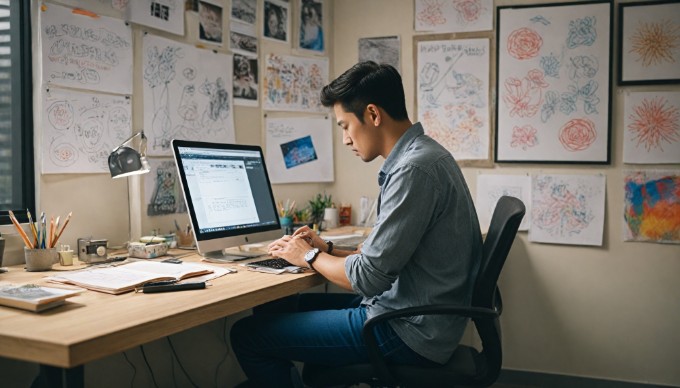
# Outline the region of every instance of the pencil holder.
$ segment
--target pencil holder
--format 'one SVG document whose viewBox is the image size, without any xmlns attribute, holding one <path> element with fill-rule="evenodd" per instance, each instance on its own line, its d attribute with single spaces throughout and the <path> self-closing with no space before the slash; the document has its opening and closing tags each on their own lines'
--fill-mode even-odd
<svg viewBox="0 0 680 388">
<path fill-rule="evenodd" d="M 177 241 L 177 246 L 180 248 L 193 248 L 194 246 L 194 241 L 193 234 L 190 232 L 186 233 L 188 232 L 179 231 L 179 229 L 176 233 Z"/>
<path fill-rule="evenodd" d="M 51 270 L 54 263 L 58 261 L 58 254 L 56 248 L 40 249 L 33 249 L 26 247 L 24 247 L 26 270 L 30 272 L 43 271 Z"/>
</svg>

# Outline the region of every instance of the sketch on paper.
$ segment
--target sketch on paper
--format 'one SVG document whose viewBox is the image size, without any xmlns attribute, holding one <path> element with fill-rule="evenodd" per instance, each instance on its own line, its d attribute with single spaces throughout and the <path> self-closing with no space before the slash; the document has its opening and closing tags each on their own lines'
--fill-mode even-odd
<svg viewBox="0 0 680 388">
<path fill-rule="evenodd" d="M 489 139 L 490 135 L 489 116 L 489 39 L 469 39 L 467 40 L 421 41 L 417 43 L 417 117 L 424 127 L 426 133 L 450 151 L 457 160 L 487 160 L 489 156 Z"/>
<path fill-rule="evenodd" d="M 233 67 L 234 73 L 233 86 L 234 104 L 244 106 L 258 106 L 258 60 L 256 56 L 246 56 L 235 54 L 233 55 L 234 61 Z"/>
<path fill-rule="evenodd" d="M 178 213 L 184 213 L 187 211 L 180 185 L 175 163 L 173 159 L 167 159 L 149 158 L 149 162 L 151 170 L 148 174 L 144 176 L 145 182 L 145 195 L 147 207 L 147 216 L 154 216 Z"/>
<path fill-rule="evenodd" d="M 677 171 L 648 170 L 644 171 L 624 171 L 624 241 L 639 241 L 663 243 L 680 243 L 680 176 Z"/>
<path fill-rule="evenodd" d="M 123 94 L 132 94 L 132 34 L 130 26 L 126 26 L 125 22 L 118 19 L 102 16 L 95 19 L 88 16 L 73 13 L 71 9 L 53 4 L 42 8 L 41 17 L 41 32 L 43 64 L 42 68 L 43 80 L 49 84 Z"/>
<path fill-rule="evenodd" d="M 499 8 L 497 107 L 497 130 L 496 159 L 500 161 L 540 161 L 607 162 L 609 149 L 609 77 L 610 27 L 609 13 L 610 3 L 537 7 Z M 571 17 L 577 11 L 583 16 Z"/>
<path fill-rule="evenodd" d="M 476 205 L 480 226 L 484 230 L 488 230 L 493 213 L 499 199 L 503 196 L 511 196 L 520 199 L 525 205 L 527 215 L 523 218 L 519 228 L 520 231 L 527 231 L 530 225 L 531 203 L 531 177 L 527 175 L 505 175 L 483 174 L 477 176 L 477 186 Z"/>
<path fill-rule="evenodd" d="M 624 153 L 623 159 L 624 163 L 645 163 L 649 164 L 662 163 L 680 163 L 680 92 L 629 92 L 625 97 L 624 120 L 623 124 L 624 130 Z"/>
<path fill-rule="evenodd" d="M 532 182 L 532 198 L 531 227 L 529 233 L 529 240 L 535 242 L 582 245 L 601 246 L 603 242 L 605 198 L 605 177 L 601 175 L 537 175 Z"/>
<path fill-rule="evenodd" d="M 268 117 L 265 121 L 266 133 L 265 158 L 272 183 L 328 182 L 332 182 L 334 178 L 333 164 L 332 123 L 330 118 L 309 116 L 310 117 L 284 118 L 276 118 Z"/>
<path fill-rule="evenodd" d="M 223 21 L 223 10 L 222 6 L 205 1 L 199 1 L 199 9 L 198 13 L 199 17 L 199 40 L 213 44 L 222 45 L 223 37 L 222 29 Z"/>
<path fill-rule="evenodd" d="M 184 0 L 132 0 L 128 2 L 126 19 L 134 23 L 154 28 L 175 34 L 184 36 Z"/>
<path fill-rule="evenodd" d="M 231 16 L 232 20 L 236 20 L 250 25 L 254 25 L 256 21 L 257 5 L 257 0 L 231 0 Z"/>
<path fill-rule="evenodd" d="M 442 32 L 453 32 L 486 31 L 492 29 L 493 9 L 493 0 L 415 0 L 415 31 Z"/>
<path fill-rule="evenodd" d="M 147 154 L 152 155 L 169 155 L 171 139 L 189 139 L 199 141 L 210 141 L 233 142 L 235 138 L 233 119 L 233 87 L 232 56 L 201 49 L 189 45 L 150 35 L 145 35 L 143 41 L 144 60 L 143 58 L 144 126 L 148 141 Z"/>
<path fill-rule="evenodd" d="M 265 71 L 263 85 L 264 109 L 287 111 L 320 112 L 327 112 L 326 108 L 322 106 L 319 98 L 322 87 L 328 83 L 329 64 L 327 58 L 311 58 L 268 54 L 265 58 Z"/>
<path fill-rule="evenodd" d="M 48 88 L 42 93 L 43 119 L 42 126 L 43 130 L 42 143 L 43 154 L 42 163 L 43 174 L 58 173 L 101 173 L 108 172 L 108 156 L 113 149 L 127 139 L 131 133 L 131 104 L 129 98 L 122 96 Z"/>
<path fill-rule="evenodd" d="M 619 4 L 621 24 L 621 47 L 620 52 L 621 70 L 618 81 L 642 81 L 639 83 L 650 83 L 654 81 L 671 80 L 680 81 L 680 36 L 680 19 L 676 16 L 680 15 L 680 2 L 670 3 L 645 4 L 641 3 L 627 4 L 623 3 Z"/>
<path fill-rule="evenodd" d="M 388 37 L 362 38 L 358 41 L 359 50 L 358 54 L 359 62 L 368 61 L 373 61 L 377 63 L 383 63 L 391 65 L 401 72 L 400 63 L 401 44 L 399 36 L 386 36 Z"/>
</svg>

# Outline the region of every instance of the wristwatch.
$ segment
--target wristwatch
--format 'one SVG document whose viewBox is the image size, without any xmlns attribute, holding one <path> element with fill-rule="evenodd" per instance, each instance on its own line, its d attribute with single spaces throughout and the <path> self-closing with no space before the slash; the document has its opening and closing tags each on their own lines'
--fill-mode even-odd
<svg viewBox="0 0 680 388">
<path fill-rule="evenodd" d="M 306 252 L 305 256 L 304 257 L 310 269 L 314 269 L 313 267 L 313 263 L 317 258 L 320 252 L 321 251 L 317 248 L 313 248 Z"/>
<path fill-rule="evenodd" d="M 334 244 L 333 245 L 333 241 L 329 240 L 325 240 L 325 242 L 328 246 L 326 253 L 330 254 L 332 252 Z"/>
</svg>

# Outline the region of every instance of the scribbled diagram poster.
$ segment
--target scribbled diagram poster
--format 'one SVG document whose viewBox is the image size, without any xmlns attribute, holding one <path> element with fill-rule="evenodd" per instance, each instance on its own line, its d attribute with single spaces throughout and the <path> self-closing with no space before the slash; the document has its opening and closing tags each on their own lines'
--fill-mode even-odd
<svg viewBox="0 0 680 388">
<path fill-rule="evenodd" d="M 329 117 L 296 117 L 276 118 L 270 117 L 266 118 L 265 156 L 271 182 L 276 183 L 321 182 L 330 182 L 334 181 L 333 158 L 332 123 Z"/>
<path fill-rule="evenodd" d="M 310 58 L 272 54 L 268 54 L 265 59 L 265 69 L 263 90 L 264 108 L 269 110 L 315 112 L 324 112 L 328 111 L 320 104 L 320 94 L 322 87 L 328 83 L 329 66 L 327 58 Z"/>
<path fill-rule="evenodd" d="M 481 174 L 477 178 L 476 208 L 478 215 L 480 226 L 483 230 L 488 230 L 492 216 L 498 201 L 503 196 L 511 196 L 519 199 L 524 203 L 526 210 L 526 214 L 519 227 L 519 231 L 527 231 L 531 223 L 531 177 L 527 175 L 509 175 Z"/>
<path fill-rule="evenodd" d="M 171 139 L 187 139 L 199 141 L 234 142 L 233 93 L 233 61 L 232 56 L 201 49 L 185 44 L 147 34 L 143 40 L 143 75 L 144 121 L 145 133 L 148 138 L 147 154 L 159 156 L 170 155 Z"/>
<path fill-rule="evenodd" d="M 420 40 L 417 45 L 417 118 L 422 124 L 427 134 L 436 140 L 452 153 L 457 160 L 488 160 L 490 131 L 489 118 L 489 39 L 466 39 L 464 40 Z"/>
<path fill-rule="evenodd" d="M 112 150 L 126 140 L 131 134 L 131 106 L 130 99 L 124 96 L 74 91 L 48 87 L 42 94 L 43 101 L 42 144 L 43 155 L 42 162 L 42 172 L 46 174 L 55 173 L 101 173 L 108 172 L 108 157 Z"/>
<path fill-rule="evenodd" d="M 498 49 L 496 161 L 534 161 L 592 163 L 607 163 L 609 159 L 609 108 L 611 35 L 610 2 L 591 2 L 586 4 L 556 5 L 548 6 L 498 7 Z"/>
<path fill-rule="evenodd" d="M 150 172 L 144 176 L 145 186 L 145 195 L 147 207 L 147 216 L 154 216 L 186 212 L 186 207 L 177 174 L 177 168 L 173 159 L 165 158 L 149 158 Z"/>
<path fill-rule="evenodd" d="M 415 31 L 446 32 L 486 31 L 492 29 L 493 11 L 493 0 L 415 0 Z"/>
<path fill-rule="evenodd" d="M 601 175 L 536 175 L 532 181 L 532 198 L 531 227 L 529 233 L 529 240 L 533 242 L 582 245 L 601 246 L 603 241 L 605 202 L 605 177 Z"/>
<path fill-rule="evenodd" d="M 671 163 L 680 163 L 680 92 L 628 92 L 625 97 L 625 104 L 623 122 L 624 138 L 623 159 L 624 163 L 654 164 Z"/>
<path fill-rule="evenodd" d="M 639 241 L 680 244 L 680 171 L 658 171 L 649 170 L 645 171 L 624 171 L 624 241 Z"/>
<path fill-rule="evenodd" d="M 133 66 L 132 35 L 131 28 L 123 20 L 102 16 L 96 18 L 76 13 L 71 9 L 50 3 L 41 8 L 41 22 L 40 37 L 42 41 L 43 79 L 47 84 L 124 94 L 132 94 L 132 74 Z"/>
</svg>

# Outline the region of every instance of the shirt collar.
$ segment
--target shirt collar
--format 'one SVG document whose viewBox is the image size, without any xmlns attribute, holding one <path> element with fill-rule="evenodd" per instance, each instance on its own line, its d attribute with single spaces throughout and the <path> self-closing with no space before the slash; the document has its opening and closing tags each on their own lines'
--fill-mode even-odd
<svg viewBox="0 0 680 388">
<path fill-rule="evenodd" d="M 378 182 L 381 187 L 384 182 L 387 175 L 395 166 L 402 157 L 412 142 L 418 137 L 424 134 L 424 130 L 421 124 L 417 122 L 407 129 L 407 130 L 396 143 L 380 169 L 378 176 Z"/>
</svg>

